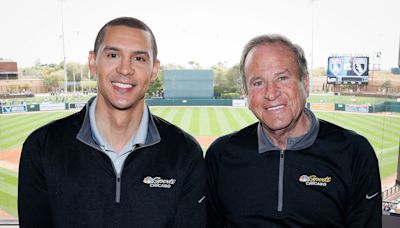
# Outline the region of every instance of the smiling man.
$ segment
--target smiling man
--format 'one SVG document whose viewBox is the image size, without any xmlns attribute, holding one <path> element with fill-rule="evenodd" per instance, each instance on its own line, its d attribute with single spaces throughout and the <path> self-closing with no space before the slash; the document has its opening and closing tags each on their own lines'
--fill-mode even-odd
<svg viewBox="0 0 400 228">
<path fill-rule="evenodd" d="M 206 154 L 206 162 L 208 167 L 207 210 L 207 223 L 209 227 L 364 227 L 381 227 L 381 188 L 379 170 L 376 155 L 367 140 L 356 133 L 319 119 L 305 106 L 309 90 L 309 76 L 303 50 L 283 36 L 277 35 L 264 35 L 251 39 L 244 48 L 240 64 L 243 88 L 248 100 L 248 106 L 259 122 L 231 134 L 220 137 L 211 145 Z"/>
<path fill-rule="evenodd" d="M 206 177 L 202 150 L 194 138 L 177 127 L 156 116 L 152 115 L 145 103 L 145 94 L 151 81 L 155 80 L 161 64 L 157 59 L 157 45 L 153 34 L 149 27 L 135 18 L 123 17 L 114 19 L 103 26 L 97 35 L 93 51 L 89 52 L 89 69 L 97 76 L 98 90 L 97 97 L 92 98 L 80 112 L 42 127 L 31 134 L 24 144 L 20 163 L 18 205 L 19 218 L 21 227 L 152 227 L 204 227 L 206 219 L 204 198 Z"/>
</svg>

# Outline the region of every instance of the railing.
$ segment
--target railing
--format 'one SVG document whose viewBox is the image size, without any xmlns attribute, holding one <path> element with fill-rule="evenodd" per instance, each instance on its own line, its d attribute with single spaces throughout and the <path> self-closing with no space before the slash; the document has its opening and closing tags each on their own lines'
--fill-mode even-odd
<svg viewBox="0 0 400 228">
<path fill-rule="evenodd" d="M 392 187 L 382 192 L 382 198 L 383 200 L 387 199 L 397 193 L 400 192 L 400 185 L 396 185 L 398 184 L 395 185 Z"/>
</svg>

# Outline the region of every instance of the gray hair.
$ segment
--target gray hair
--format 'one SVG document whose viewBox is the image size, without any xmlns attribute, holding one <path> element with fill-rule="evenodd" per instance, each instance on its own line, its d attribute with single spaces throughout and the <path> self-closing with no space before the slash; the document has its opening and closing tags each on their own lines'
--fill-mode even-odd
<svg viewBox="0 0 400 228">
<path fill-rule="evenodd" d="M 263 35 L 255 37 L 248 42 L 244 47 L 241 57 L 240 64 L 240 72 L 242 83 L 243 89 L 246 95 L 248 92 L 246 83 L 245 72 L 245 65 L 247 57 L 249 53 L 253 48 L 263 44 L 267 44 L 280 43 L 286 46 L 291 50 L 292 50 L 296 57 L 299 69 L 300 75 L 300 80 L 304 79 L 306 75 L 308 75 L 307 61 L 305 57 L 303 49 L 298 45 L 293 43 L 287 38 L 281 35 L 275 34 L 271 34 L 269 35 Z"/>
</svg>

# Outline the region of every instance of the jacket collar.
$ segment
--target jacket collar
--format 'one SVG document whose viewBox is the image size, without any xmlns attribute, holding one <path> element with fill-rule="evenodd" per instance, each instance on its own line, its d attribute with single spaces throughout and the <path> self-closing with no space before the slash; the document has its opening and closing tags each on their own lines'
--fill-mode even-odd
<svg viewBox="0 0 400 228">
<path fill-rule="evenodd" d="M 288 138 L 287 146 L 286 150 L 300 150 L 308 147 L 312 145 L 317 137 L 319 129 L 319 122 L 317 118 L 309 109 L 305 108 L 305 112 L 308 118 L 311 122 L 310 129 L 305 135 L 293 138 Z M 281 150 L 277 146 L 273 144 L 263 129 L 262 124 L 258 123 L 257 129 L 258 145 L 258 152 L 261 153 L 274 150 Z"/>
<path fill-rule="evenodd" d="M 87 103 L 84 108 L 80 111 L 81 116 L 83 116 L 83 121 L 79 131 L 76 137 L 78 140 L 90 146 L 99 150 L 101 150 L 101 149 L 95 141 L 93 135 L 90 125 L 89 108 L 95 98 L 96 97 L 92 97 Z M 142 147 L 155 144 L 161 141 L 161 137 L 154 121 L 154 118 L 149 109 L 147 105 L 146 108 L 147 108 L 149 115 L 149 119 L 146 139 L 144 144 L 139 146 Z"/>
</svg>

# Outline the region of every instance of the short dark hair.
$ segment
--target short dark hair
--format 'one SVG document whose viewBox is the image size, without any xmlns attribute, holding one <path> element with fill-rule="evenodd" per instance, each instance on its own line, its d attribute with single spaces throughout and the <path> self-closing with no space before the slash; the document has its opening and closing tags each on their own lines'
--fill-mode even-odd
<svg viewBox="0 0 400 228">
<path fill-rule="evenodd" d="M 107 28 L 111 26 L 126 26 L 131 28 L 135 28 L 143 30 L 149 32 L 151 37 L 151 43 L 153 55 L 153 61 L 157 60 L 157 55 L 158 51 L 156 41 L 153 33 L 151 29 L 143 22 L 135 18 L 131 17 L 120 17 L 112 20 L 107 23 L 101 28 L 96 37 L 96 38 L 94 46 L 94 53 L 97 54 L 100 45 L 103 41 Z"/>
<path fill-rule="evenodd" d="M 286 46 L 293 51 L 296 57 L 298 64 L 300 75 L 300 79 L 303 80 L 306 75 L 308 75 L 307 61 L 305 57 L 303 49 L 298 45 L 293 43 L 287 38 L 281 35 L 275 34 L 271 34 L 267 35 L 263 35 L 255 37 L 248 42 L 245 46 L 242 52 L 240 63 L 240 71 L 243 89 L 246 95 L 248 93 L 247 88 L 245 74 L 245 65 L 248 54 L 253 48 L 258 46 L 264 44 L 280 43 Z"/>
</svg>

